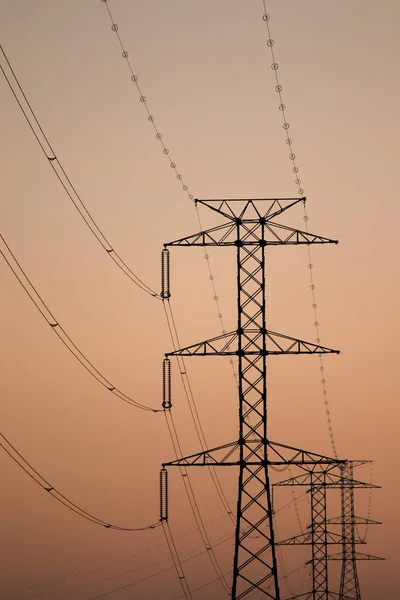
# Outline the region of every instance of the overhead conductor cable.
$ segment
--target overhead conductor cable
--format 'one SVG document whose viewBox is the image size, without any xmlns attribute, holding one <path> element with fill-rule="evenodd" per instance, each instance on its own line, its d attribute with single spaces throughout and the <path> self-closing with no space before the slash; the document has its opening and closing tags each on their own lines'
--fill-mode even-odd
<svg viewBox="0 0 400 600">
<path fill-rule="evenodd" d="M 2 234 L 0 234 L 0 242 L 2 242 L 3 250 L 0 246 L 0 252 L 6 263 L 35 306 L 42 316 L 62 342 L 71 353 L 86 370 L 104 387 L 117 397 L 127 403 L 137 408 L 148 411 L 155 412 L 162 412 L 161 410 L 152 408 L 138 402 L 118 389 L 106 378 L 100 372 L 79 349 L 56 318 L 35 288 L 10 248 Z"/>
<path fill-rule="evenodd" d="M 1 63 L 0 68 L 7 83 L 36 140 L 59 181 L 78 212 L 98 242 L 123 273 L 136 285 L 148 294 L 156 298 L 160 299 L 159 295 L 140 278 L 138 277 L 120 255 L 112 246 L 92 216 L 70 179 L 61 162 L 58 158 L 33 109 L 20 83 L 2 46 L 0 44 L 0 49 L 5 61 L 6 70 Z"/>
<path fill-rule="evenodd" d="M 194 200 L 194 196 L 184 179 L 183 175 L 179 172 L 177 164 L 171 157 L 170 149 L 166 145 L 162 134 L 159 129 L 155 118 L 150 109 L 147 98 L 144 94 L 137 75 L 134 71 L 130 58 L 119 32 L 119 27 L 115 21 L 107 0 L 102 0 L 108 14 L 111 24 L 111 29 L 115 34 L 121 50 L 121 55 L 125 62 L 130 74 L 130 78 L 136 89 L 140 101 L 147 115 L 148 120 L 162 149 L 163 154 L 166 158 L 181 188 L 187 196 L 189 200 L 193 202 L 196 212 L 196 216 L 201 230 L 203 230 L 198 204 Z M 217 309 L 217 316 L 219 320 L 222 332 L 225 332 L 223 317 L 216 288 L 215 281 L 211 265 L 211 259 L 208 252 L 204 249 L 204 257 L 207 263 L 207 268 L 212 289 L 213 298 Z M 232 374 L 236 381 L 237 375 L 234 362 L 231 358 L 229 361 L 232 369 Z"/>
<path fill-rule="evenodd" d="M 93 219 L 71 182 L 48 140 L 18 80 L 2 47 L 0 46 L 3 55 L 25 103 L 25 109 L 18 95 L 16 90 L 1 64 L 0 67 L 7 82 L 37 141 L 63 187 L 76 208 L 93 234 L 117 265 L 125 272 L 131 280 L 154 297 L 160 298 L 160 296 L 140 280 L 129 268 L 113 249 Z M 82 365 L 105 387 L 115 395 L 126 402 L 143 409 L 158 412 L 157 410 L 137 403 L 121 392 L 103 377 L 84 356 L 66 334 L 57 321 L 51 322 L 35 300 L 2 253 L 7 263 L 33 302 L 47 322 L 51 325 L 58 336 Z M 71 348 L 59 333 L 65 333 L 67 340 L 71 342 L 76 351 Z M 175 169 L 175 164 L 171 162 L 171 167 Z M 167 149 L 164 154 L 170 154 Z M 125 266 L 127 271 L 120 266 Z M 57 165 L 61 168 L 56 169 Z M 93 368 L 94 372 L 89 368 Z M 35 128 L 35 123 L 38 129 Z"/>
<path fill-rule="evenodd" d="M 122 52 L 122 56 L 126 63 L 131 75 L 131 79 L 136 87 L 140 101 L 143 105 L 148 115 L 148 119 L 156 134 L 156 138 L 162 146 L 163 152 L 183 189 L 187 194 L 189 200 L 193 201 L 194 197 L 178 170 L 176 163 L 172 160 L 170 153 L 157 126 L 155 119 L 149 108 L 147 100 L 138 82 L 138 77 L 134 72 L 126 49 L 119 33 L 119 28 L 114 19 L 108 4 L 107 0 L 103 0 L 111 22 L 111 29 L 116 35 Z M 186 492 L 197 524 L 212 564 L 226 592 L 230 595 L 230 587 L 225 578 L 214 554 L 205 529 L 188 475 L 186 468 L 182 474 Z M 179 363 L 182 378 L 186 378 L 185 392 L 200 442 L 203 447 L 204 437 L 198 415 L 183 359 Z M 168 295 L 163 300 L 164 308 L 172 341 L 178 341 L 176 327 Z M 172 442 L 178 458 L 178 452 L 182 455 L 173 418 L 170 410 L 165 410 L 165 416 Z M 212 285 L 213 295 L 222 329 L 224 331 L 223 317 L 219 304 L 219 300 L 215 286 L 214 277 L 212 273 L 209 254 L 205 252 L 204 256 L 207 261 L 209 276 Z M 213 481 L 229 515 L 233 519 L 232 512 L 225 497 L 217 475 L 211 466 Z M 201 220 L 197 205 L 195 204 L 196 213 L 201 228 Z M 234 378 L 237 376 L 233 361 L 230 361 Z M 169 289 L 165 291 L 163 286 L 163 292 L 170 293 Z M 166 264 L 162 261 L 162 267 Z M 164 278 L 162 283 L 164 287 Z"/>
<path fill-rule="evenodd" d="M 52 497 L 63 505 L 68 509 L 88 521 L 106 528 L 121 531 L 142 531 L 157 528 L 161 523 L 156 523 L 139 528 L 123 527 L 102 520 L 82 508 L 70 500 L 56 488 L 32 466 L 9 440 L 0 432 L 3 442 L 0 441 L 0 446 L 21 469 L 44 490 L 49 493 Z"/>
<path fill-rule="evenodd" d="M 283 90 L 278 73 L 279 69 L 279 65 L 276 60 L 274 48 L 275 43 L 271 36 L 270 21 L 270 16 L 267 12 L 266 4 L 266 0 L 262 0 L 263 8 L 263 20 L 266 26 L 268 36 L 267 45 L 269 48 L 272 62 L 270 67 L 274 72 L 275 84 L 276 82 L 275 91 L 277 92 L 279 100 L 279 109 L 282 115 L 284 129 L 289 153 L 288 157 L 292 164 L 292 171 L 294 175 L 298 193 L 302 198 L 304 195 L 304 191 L 299 175 L 299 169 L 297 165 L 296 156 L 293 150 L 293 141 L 289 133 L 290 126 L 286 118 L 286 106 L 283 101 Z M 324 367 L 322 355 L 319 353 L 319 367 L 321 375 L 322 392 L 324 397 L 324 404 L 329 436 L 333 454 L 337 460 L 338 455 L 334 433 L 332 425 L 331 414 L 328 398 L 328 394 L 326 386 L 326 378 L 324 374 L 325 367 Z M 307 245 L 308 261 L 308 265 L 310 280 L 310 288 L 312 296 L 312 306 L 314 317 L 314 325 L 316 332 L 316 343 L 320 343 L 319 323 L 317 316 L 317 308 L 315 288 L 313 273 L 313 266 L 311 258 L 311 250 L 310 245 Z M 308 224 L 309 218 L 307 212 L 306 201 L 303 202 L 305 229 L 308 233 Z"/>
</svg>

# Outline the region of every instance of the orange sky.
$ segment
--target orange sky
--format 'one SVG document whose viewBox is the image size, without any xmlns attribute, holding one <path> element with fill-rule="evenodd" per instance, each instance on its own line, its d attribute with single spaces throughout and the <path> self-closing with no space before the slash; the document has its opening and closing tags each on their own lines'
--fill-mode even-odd
<svg viewBox="0 0 400 600">
<path fill-rule="evenodd" d="M 380 2 L 309 0 L 274 0 L 268 7 L 290 129 L 308 204 L 310 232 L 341 240 L 339 245 L 312 248 L 322 343 L 343 352 L 324 361 L 337 448 L 341 457 L 374 459 L 373 481 L 383 487 L 373 493 L 371 517 L 385 523 L 369 530 L 365 552 L 386 557 L 386 562 L 358 564 L 363 600 L 397 600 L 398 512 L 396 453 L 398 446 L 398 313 L 399 285 L 396 237 L 399 213 L 396 195 L 399 126 L 398 37 L 399 4 L 394 0 Z M 102 1 L 0 0 L 1 42 L 42 125 L 76 188 L 111 242 L 138 275 L 159 291 L 161 244 L 198 231 L 195 212 L 168 165 L 133 85 Z M 262 18 L 262 1 L 148 1 L 108 0 L 148 104 L 179 171 L 197 198 L 296 196 Z M 2 398 L 0 409 L 2 431 L 48 480 L 81 506 L 106 520 L 137 527 L 158 520 L 158 474 L 160 463 L 174 457 L 162 414 L 145 413 L 123 403 L 96 383 L 69 354 L 33 306 L 4 263 L 0 261 L 2 356 L 1 364 Z M 62 325 L 88 357 L 115 385 L 142 403 L 157 407 L 161 404 L 161 364 L 164 353 L 172 349 L 161 306 L 122 275 L 88 231 L 40 151 L 3 78 L 0 82 L 1 232 Z M 88 600 L 171 566 L 161 531 L 124 533 L 101 529 L 64 510 L 2 453 L 0 599 Z M 272 357 L 269 362 L 270 438 L 324 454 L 331 454 L 316 357 Z M 268 324 L 272 330 L 314 341 L 306 248 L 272 248 L 268 254 Z M 221 333 L 201 249 L 172 250 L 172 300 L 183 346 Z M 211 447 L 236 437 L 237 397 L 228 360 L 205 357 L 187 363 L 199 411 Z M 203 517 L 223 571 L 230 575 L 233 539 L 221 543 L 233 530 L 205 471 L 192 476 Z M 182 558 L 189 558 L 203 549 L 177 472 L 170 473 L 170 522 Z M 235 328 L 235 269 L 233 249 L 215 249 L 210 253 L 226 329 Z M 175 573 L 170 569 L 142 583 L 106 596 L 115 600 L 140 599 L 177 598 L 181 592 Z M 172 369 L 174 414 L 185 455 L 199 450 L 176 368 Z M 183 564 L 193 589 L 216 577 L 204 553 Z M 294 508 L 282 511 L 278 524 L 280 537 L 297 534 Z M 306 549 L 288 549 L 283 552 L 288 573 L 305 562 Z M 235 503 L 237 473 L 223 468 L 221 478 L 230 502 Z M 225 597 L 218 582 L 196 592 L 195 600 Z M 368 491 L 356 495 L 359 515 L 367 514 Z M 302 228 L 301 210 L 294 209 L 284 222 Z M 290 491 L 281 490 L 275 500 L 283 505 L 291 500 Z M 300 519 L 307 523 L 307 505 L 303 497 L 299 502 Z M 292 589 L 299 591 L 301 572 L 291 576 Z M 362 468 L 358 477 L 369 480 L 369 467 Z M 205 227 L 216 221 L 203 210 Z M 283 597 L 290 595 L 283 582 Z"/>
</svg>

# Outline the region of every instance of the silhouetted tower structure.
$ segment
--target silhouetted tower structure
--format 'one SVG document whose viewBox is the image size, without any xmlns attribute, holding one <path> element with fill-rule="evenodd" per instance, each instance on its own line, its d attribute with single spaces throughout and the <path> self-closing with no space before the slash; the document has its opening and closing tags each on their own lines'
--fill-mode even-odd
<svg viewBox="0 0 400 600">
<path fill-rule="evenodd" d="M 342 549 L 340 553 L 330 555 L 327 559 L 341 561 L 342 565 L 339 595 L 339 600 L 361 600 L 361 595 L 357 569 L 357 560 L 384 560 L 379 557 L 363 553 L 357 551 L 356 545 L 365 542 L 357 537 L 357 525 L 364 525 L 368 526 L 381 523 L 367 518 L 361 518 L 355 515 L 354 489 L 359 488 L 369 489 L 380 487 L 369 483 L 363 483 L 354 479 L 354 468 L 371 461 L 348 461 L 340 467 L 341 515 L 339 518 L 329 519 L 328 524 L 341 525 L 341 532 Z"/>
<path fill-rule="evenodd" d="M 274 484 L 278 486 L 306 486 L 310 493 L 310 508 L 311 512 L 310 525 L 305 532 L 291 538 L 281 541 L 279 545 L 310 545 L 312 549 L 311 563 L 312 571 L 312 590 L 301 595 L 306 600 L 329 600 L 330 596 L 328 576 L 328 548 L 330 544 L 341 544 L 341 535 L 329 532 L 327 526 L 327 487 L 332 471 L 337 469 L 337 464 L 332 464 L 328 468 L 317 465 L 311 472 Z"/>
<path fill-rule="evenodd" d="M 172 246 L 224 246 L 236 248 L 237 278 L 237 328 L 233 331 L 167 354 L 185 356 L 236 355 L 238 360 L 239 416 L 239 439 L 230 444 L 164 464 L 163 466 L 235 465 L 239 467 L 239 475 L 232 599 L 238 600 L 258 589 L 265 597 L 280 600 L 276 551 L 269 466 L 273 464 L 295 464 L 307 470 L 318 464 L 339 464 L 343 462 L 271 442 L 267 430 L 267 359 L 269 355 L 330 353 L 338 351 L 267 330 L 266 320 L 266 250 L 268 246 L 338 243 L 331 239 L 292 228 L 275 221 L 280 214 L 299 203 L 305 202 L 305 198 L 241 200 L 195 200 L 200 204 L 216 212 L 226 220 L 223 224 L 167 244 L 165 248 Z"/>
<path fill-rule="evenodd" d="M 341 488 L 341 504 L 342 526 L 342 564 L 341 579 L 339 595 L 340 600 L 361 600 L 360 590 L 357 570 L 356 555 L 356 541 L 355 537 L 356 531 L 355 522 L 354 499 L 354 485 L 352 485 L 353 477 L 353 464 L 350 462 L 342 467 L 342 477 L 350 482 L 350 485 L 343 485 Z"/>
<path fill-rule="evenodd" d="M 303 600 L 361 600 L 356 563 L 357 559 L 379 560 L 378 558 L 356 552 L 356 545 L 364 542 L 356 537 L 356 524 L 367 523 L 375 523 L 368 519 L 355 519 L 354 514 L 354 488 L 367 489 L 379 487 L 372 484 L 354 480 L 353 475 L 353 468 L 369 461 L 338 461 L 329 465 L 317 465 L 309 473 L 300 475 L 274 484 L 278 486 L 306 486 L 310 494 L 310 525 L 305 533 L 281 541 L 280 545 L 311 545 L 312 590 L 293 598 L 303 598 Z M 339 518 L 327 519 L 327 491 L 339 488 L 341 496 L 341 514 Z M 338 560 L 342 561 L 341 581 L 339 594 L 331 590 L 330 582 L 328 576 L 328 560 Z M 341 545 L 342 551 L 338 553 L 329 554 L 329 548 L 335 545 Z M 341 525 L 341 533 L 332 529 L 332 525 Z"/>
</svg>

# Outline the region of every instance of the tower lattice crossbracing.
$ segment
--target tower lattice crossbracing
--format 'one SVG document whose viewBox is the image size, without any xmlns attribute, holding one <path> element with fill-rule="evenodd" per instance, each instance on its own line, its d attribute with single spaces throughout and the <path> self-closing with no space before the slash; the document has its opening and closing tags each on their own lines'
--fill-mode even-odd
<svg viewBox="0 0 400 600">
<path fill-rule="evenodd" d="M 302 471 L 300 484 L 309 486 L 311 493 L 311 532 L 306 534 L 303 542 L 312 545 L 313 590 L 305 595 L 315 600 L 329 600 L 331 593 L 328 586 L 328 543 L 342 543 L 342 535 L 328 532 L 326 506 L 327 474 L 341 469 L 347 462 L 270 441 L 268 431 L 267 360 L 270 355 L 339 353 L 335 350 L 266 329 L 266 254 L 268 246 L 338 243 L 334 240 L 283 225 L 277 218 L 288 209 L 304 202 L 305 198 L 284 199 L 236 200 L 196 200 L 198 204 L 206 207 L 225 218 L 222 224 L 166 244 L 165 248 L 177 246 L 230 247 L 235 248 L 237 271 L 237 326 L 235 330 L 166 354 L 166 361 L 171 356 L 236 356 L 238 369 L 239 419 L 239 438 L 231 443 L 163 464 L 163 468 L 171 466 L 235 466 L 239 469 L 237 512 L 231 598 L 235 600 L 246 598 L 257 590 L 262 597 L 278 600 L 283 599 L 280 589 L 277 556 L 277 542 L 274 528 L 270 466 L 294 465 Z M 336 480 L 331 474 L 329 484 Z M 170 410 L 170 401 L 165 409 Z"/>
</svg>

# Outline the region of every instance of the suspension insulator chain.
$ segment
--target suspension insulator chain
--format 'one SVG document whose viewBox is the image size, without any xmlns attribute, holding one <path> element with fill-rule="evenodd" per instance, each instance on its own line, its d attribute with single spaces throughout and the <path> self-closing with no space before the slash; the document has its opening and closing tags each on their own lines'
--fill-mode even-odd
<svg viewBox="0 0 400 600">
<path fill-rule="evenodd" d="M 160 522 L 168 521 L 168 471 L 163 467 L 160 471 Z"/>
<path fill-rule="evenodd" d="M 162 406 L 164 410 L 170 410 L 172 406 L 171 393 L 171 361 L 166 357 L 163 361 L 162 371 L 163 387 L 163 399 Z"/>
<path fill-rule="evenodd" d="M 171 297 L 170 288 L 170 254 L 168 248 L 163 248 L 161 255 L 161 281 L 162 287 L 161 292 L 161 296 L 163 299 L 167 299 Z"/>
</svg>

